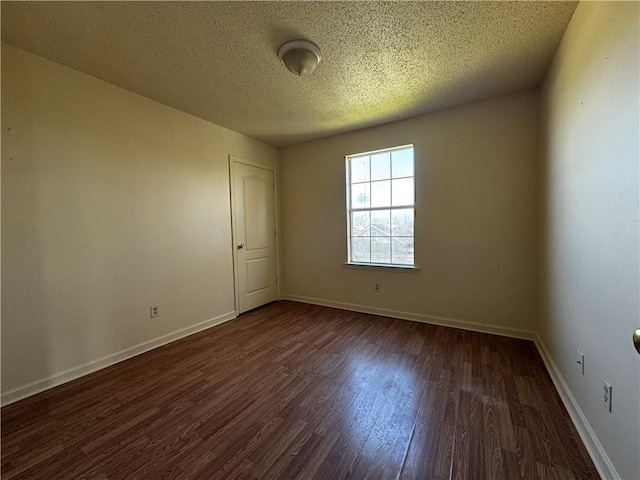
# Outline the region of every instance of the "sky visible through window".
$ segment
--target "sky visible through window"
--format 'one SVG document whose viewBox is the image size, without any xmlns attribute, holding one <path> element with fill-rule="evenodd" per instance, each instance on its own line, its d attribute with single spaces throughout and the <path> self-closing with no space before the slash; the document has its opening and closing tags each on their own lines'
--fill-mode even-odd
<svg viewBox="0 0 640 480">
<path fill-rule="evenodd" d="M 347 156 L 349 241 L 350 262 L 409 266 L 414 266 L 414 164 L 413 145 L 367 154 Z"/>
</svg>

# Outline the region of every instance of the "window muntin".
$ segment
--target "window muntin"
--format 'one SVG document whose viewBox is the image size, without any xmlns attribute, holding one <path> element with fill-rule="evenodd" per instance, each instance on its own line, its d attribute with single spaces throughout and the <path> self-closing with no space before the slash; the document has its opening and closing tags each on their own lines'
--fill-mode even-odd
<svg viewBox="0 0 640 480">
<path fill-rule="evenodd" d="M 348 247 L 348 263 L 410 267 L 414 266 L 415 179 L 414 170 L 414 153 L 413 144 L 379 151 L 346 156 L 347 190 Z"/>
</svg>

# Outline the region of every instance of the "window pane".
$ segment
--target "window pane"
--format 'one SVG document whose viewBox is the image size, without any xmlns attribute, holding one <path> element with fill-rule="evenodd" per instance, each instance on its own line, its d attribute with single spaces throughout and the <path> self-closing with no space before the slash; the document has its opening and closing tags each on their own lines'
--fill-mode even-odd
<svg viewBox="0 0 640 480">
<path fill-rule="evenodd" d="M 380 211 L 371 211 L 371 236 L 390 236 L 390 220 L 391 210 L 382 210 Z"/>
<path fill-rule="evenodd" d="M 405 177 L 414 176 L 413 157 L 413 148 L 407 148 L 407 149 L 392 151 L 392 178 Z"/>
<path fill-rule="evenodd" d="M 391 234 L 394 236 L 414 236 L 414 209 L 399 209 L 397 210 L 393 210 L 391 214 Z"/>
<path fill-rule="evenodd" d="M 352 197 L 351 195 L 352 208 L 366 208 L 370 207 L 370 183 L 364 183 L 362 184 L 358 184 L 352 185 L 351 189 Z"/>
<path fill-rule="evenodd" d="M 414 182 L 413 178 L 406 178 L 408 179 L 392 180 L 392 190 L 393 192 L 392 205 L 395 206 L 414 205 Z"/>
<path fill-rule="evenodd" d="M 391 260 L 390 249 L 390 237 L 371 237 L 371 262 L 376 263 L 389 264 Z"/>
<path fill-rule="evenodd" d="M 399 149 L 392 149 L 372 154 L 359 154 L 347 157 L 347 172 L 349 177 L 347 187 L 349 226 L 349 249 L 351 262 L 409 266 L 414 265 L 415 197 L 415 186 L 414 170 L 415 164 L 413 147 L 403 147 Z"/>
<path fill-rule="evenodd" d="M 370 212 L 366 211 L 364 212 L 352 212 L 351 231 L 351 236 L 369 236 L 370 228 Z"/>
<path fill-rule="evenodd" d="M 392 263 L 406 265 L 414 265 L 414 241 L 413 237 L 392 237 Z"/>
<path fill-rule="evenodd" d="M 351 261 L 358 262 L 370 262 L 370 237 L 351 237 Z"/>
<path fill-rule="evenodd" d="M 350 160 L 351 170 L 351 183 L 355 183 L 369 181 L 369 156 L 364 156 L 362 157 L 355 157 Z"/>
<path fill-rule="evenodd" d="M 390 171 L 390 152 L 378 153 L 380 154 L 371 155 L 371 181 L 382 180 L 391 178 Z"/>
<path fill-rule="evenodd" d="M 376 182 L 371 182 L 371 207 L 386 207 L 390 206 L 391 182 L 389 181 L 380 181 Z"/>
</svg>

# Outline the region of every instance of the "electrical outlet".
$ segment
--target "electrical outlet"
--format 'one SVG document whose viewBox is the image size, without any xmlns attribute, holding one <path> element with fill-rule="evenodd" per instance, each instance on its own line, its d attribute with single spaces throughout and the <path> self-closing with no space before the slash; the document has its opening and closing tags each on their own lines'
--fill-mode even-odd
<svg viewBox="0 0 640 480">
<path fill-rule="evenodd" d="M 376 282 L 374 286 L 374 291 L 376 292 L 380 292 L 380 284 Z"/>
<path fill-rule="evenodd" d="M 159 306 L 157 305 L 153 305 L 151 306 L 150 307 L 150 318 L 155 318 L 159 316 Z"/>
<path fill-rule="evenodd" d="M 585 360 L 584 354 L 579 350 L 577 350 L 577 364 L 579 365 L 580 371 L 582 376 L 584 376 Z"/>
<path fill-rule="evenodd" d="M 610 383 L 605 379 L 607 378 L 603 378 L 603 402 L 609 412 L 612 412 L 612 387 Z"/>
</svg>

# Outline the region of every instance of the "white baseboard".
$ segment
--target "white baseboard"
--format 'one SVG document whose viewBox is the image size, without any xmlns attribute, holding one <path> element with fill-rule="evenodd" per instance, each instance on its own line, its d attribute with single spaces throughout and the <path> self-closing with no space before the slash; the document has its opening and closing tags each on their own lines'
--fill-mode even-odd
<svg viewBox="0 0 640 480">
<path fill-rule="evenodd" d="M 104 357 L 86 363 L 59 373 L 34 381 L 22 386 L 3 393 L 1 397 L 1 404 L 4 406 L 62 384 L 146 352 L 179 339 L 223 323 L 237 317 L 236 311 L 232 311 L 202 322 L 153 339 Z"/>
<path fill-rule="evenodd" d="M 608 479 L 617 480 L 621 478 L 589 423 L 587 419 L 560 372 L 541 338 L 536 334 L 535 343 L 558 393 L 582 440 L 598 472 L 603 479 Z"/>
<path fill-rule="evenodd" d="M 288 294 L 284 294 L 282 298 L 287 300 L 324 306 L 363 313 L 414 321 L 467 330 L 529 340 L 535 340 L 538 335 L 534 332 L 529 330 L 497 326 L 448 318 L 394 310 L 322 299 Z"/>
</svg>

